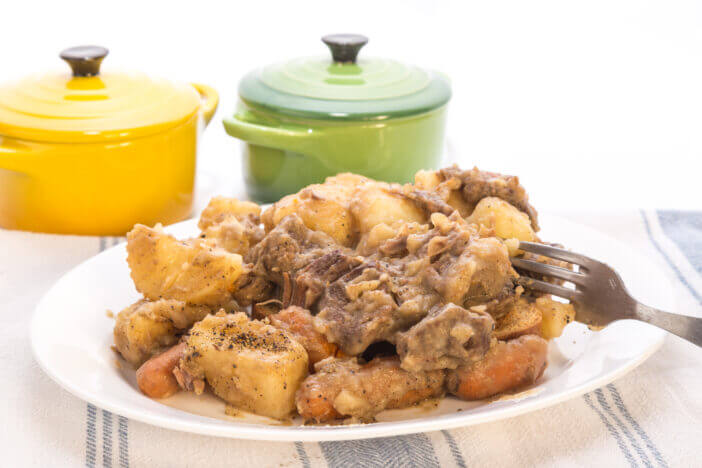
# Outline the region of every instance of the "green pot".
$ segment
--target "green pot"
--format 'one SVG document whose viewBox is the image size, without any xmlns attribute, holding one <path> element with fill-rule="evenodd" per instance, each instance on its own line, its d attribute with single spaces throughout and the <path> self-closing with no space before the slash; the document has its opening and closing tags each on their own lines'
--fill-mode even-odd
<svg viewBox="0 0 702 468">
<path fill-rule="evenodd" d="M 446 110 L 451 93 L 449 82 L 443 75 L 403 65 L 393 61 L 376 59 L 356 60 L 357 51 L 368 41 L 362 36 L 336 35 L 323 38 L 332 51 L 332 59 L 302 59 L 257 70 L 244 77 L 239 88 L 240 100 L 235 114 L 223 120 L 228 134 L 243 141 L 243 160 L 244 178 L 249 196 L 260 202 L 272 202 L 309 184 L 321 182 L 327 177 L 342 172 L 353 172 L 380 180 L 403 183 L 411 181 L 415 172 L 421 169 L 434 169 L 440 164 L 443 147 Z"/>
</svg>

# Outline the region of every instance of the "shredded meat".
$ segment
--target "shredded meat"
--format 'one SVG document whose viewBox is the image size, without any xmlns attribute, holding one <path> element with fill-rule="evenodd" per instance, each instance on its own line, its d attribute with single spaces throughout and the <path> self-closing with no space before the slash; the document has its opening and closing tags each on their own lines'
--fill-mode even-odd
<svg viewBox="0 0 702 468">
<path fill-rule="evenodd" d="M 284 281 L 283 274 L 295 272 L 302 269 L 316 259 L 329 252 L 338 248 L 332 238 L 321 232 L 309 230 L 297 215 L 292 214 L 286 217 L 255 246 L 245 258 L 247 262 L 252 263 L 251 273 L 256 276 L 269 279 L 274 283 L 282 287 Z"/>
<path fill-rule="evenodd" d="M 403 324 L 410 324 L 422 317 L 404 317 L 396 300 L 397 281 L 404 278 L 396 272 L 391 272 L 388 265 L 382 262 L 366 262 L 340 278 L 329 286 L 320 302 L 320 310 L 316 320 L 316 327 L 332 342 L 338 344 L 347 355 L 359 355 L 373 342 L 390 339 Z"/>
<path fill-rule="evenodd" d="M 424 319 L 405 332 L 397 334 L 397 350 L 400 357 L 402 368 L 408 371 L 415 372 L 442 369 L 454 369 L 460 365 L 482 358 L 489 348 L 494 322 L 490 314 L 472 312 L 454 304 L 449 304 L 442 306 L 435 306 Z"/>
<path fill-rule="evenodd" d="M 293 284 L 289 297 L 284 292 L 284 306 L 293 305 L 308 308 L 313 305 L 322 294 L 328 285 L 342 276 L 361 263 L 362 257 L 357 257 L 344 253 L 341 249 L 337 249 L 321 256 L 310 263 L 298 272 L 294 274 Z"/>
<path fill-rule="evenodd" d="M 437 213 L 441 213 L 448 216 L 454 212 L 455 208 L 448 204 L 438 193 L 419 189 L 411 185 L 403 187 L 402 193 L 428 214 Z"/>
<path fill-rule="evenodd" d="M 470 170 L 463 170 L 456 165 L 438 171 L 443 180 L 454 179 L 459 180 L 462 194 L 466 202 L 470 204 L 476 204 L 485 197 L 499 197 L 529 215 L 535 232 L 539 230 L 537 212 L 529 203 L 525 189 L 520 185 L 518 177 L 483 171 L 474 168 Z"/>
<path fill-rule="evenodd" d="M 491 237 L 482 238 L 476 226 L 468 224 L 456 212 L 449 218 L 436 212 L 431 218 L 435 226 L 432 230 L 418 229 L 410 223 L 400 230 L 397 236 L 380 245 L 378 255 L 372 257 L 330 285 L 320 300 L 316 326 L 331 342 L 338 344 L 345 353 L 354 356 L 360 354 L 371 344 L 378 341 L 395 342 L 397 332 L 405 331 L 425 317 L 430 309 L 437 304 L 452 303 L 463 307 L 507 300 L 514 293 L 516 274 L 510 264 L 507 249 L 499 240 Z M 395 257 L 384 257 L 391 252 Z"/>
</svg>

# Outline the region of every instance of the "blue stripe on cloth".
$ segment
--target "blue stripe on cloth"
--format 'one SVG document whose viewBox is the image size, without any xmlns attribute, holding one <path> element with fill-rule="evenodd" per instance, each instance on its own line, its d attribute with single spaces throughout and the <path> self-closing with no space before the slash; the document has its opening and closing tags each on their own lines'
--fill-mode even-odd
<svg viewBox="0 0 702 468">
<path fill-rule="evenodd" d="M 103 443 L 103 454 L 102 459 L 104 468 L 112 468 L 112 414 L 108 411 L 104 410 L 102 411 L 103 421 L 102 429 Z"/>
<path fill-rule="evenodd" d="M 445 438 L 449 446 L 452 455 L 456 464 L 460 468 L 466 468 L 466 463 L 454 438 L 447 429 L 441 431 Z"/>
<path fill-rule="evenodd" d="M 658 211 L 657 213 L 663 231 L 667 237 L 674 241 L 698 273 L 702 274 L 702 212 L 664 211 Z"/>
<path fill-rule="evenodd" d="M 91 404 L 87 404 L 86 442 L 86 467 L 94 468 L 96 463 L 96 420 L 97 410 L 95 406 Z"/>
<path fill-rule="evenodd" d="M 634 459 L 628 448 L 626 446 L 621 436 L 616 429 L 607 419 L 600 409 L 596 407 L 592 401 L 590 394 L 589 393 L 582 396 L 588 406 L 597 414 L 611 435 L 614 437 L 617 444 L 624 456 L 631 466 L 635 468 L 639 465 Z"/>
<path fill-rule="evenodd" d="M 97 410 L 95 406 L 89 403 L 87 405 L 86 428 L 86 466 L 90 468 L 94 468 L 96 461 L 96 418 Z M 106 237 L 99 237 L 99 253 L 106 249 Z"/>
<path fill-rule="evenodd" d="M 411 434 L 413 435 L 371 439 L 335 442 L 321 442 L 320 446 L 329 468 L 336 468 L 355 467 L 362 468 L 379 467 L 402 468 L 423 468 L 440 466 L 433 447 L 428 437 L 424 434 Z"/>
<path fill-rule="evenodd" d="M 625 404 L 618 390 L 614 384 L 608 384 L 607 387 L 613 398 L 615 404 L 623 416 L 634 429 L 634 430 L 644 442 L 646 446 L 653 455 L 660 466 L 667 468 L 667 464 L 658 449 L 648 435 L 631 414 Z"/>
<path fill-rule="evenodd" d="M 647 455 L 629 430 L 616 415 L 607 401 L 606 401 L 604 393 L 601 388 L 595 391 L 598 402 L 605 411 L 614 421 L 618 428 L 622 431 L 641 459 L 646 467 L 653 468 L 653 465 Z"/>
<path fill-rule="evenodd" d="M 118 425 L 119 447 L 119 458 L 120 468 L 129 468 L 128 436 L 128 419 L 122 416 L 118 416 Z"/>
<path fill-rule="evenodd" d="M 295 447 L 299 458 L 304 468 L 310 468 L 311 466 L 310 461 L 303 444 L 302 442 L 295 442 Z"/>
<path fill-rule="evenodd" d="M 660 253 L 679 279 L 686 287 L 694 298 L 702 305 L 702 298 L 687 280 L 674 263 L 664 251 L 655 239 L 653 235 L 647 218 L 644 212 L 642 210 L 641 213 L 648 236 L 655 248 Z"/>
</svg>

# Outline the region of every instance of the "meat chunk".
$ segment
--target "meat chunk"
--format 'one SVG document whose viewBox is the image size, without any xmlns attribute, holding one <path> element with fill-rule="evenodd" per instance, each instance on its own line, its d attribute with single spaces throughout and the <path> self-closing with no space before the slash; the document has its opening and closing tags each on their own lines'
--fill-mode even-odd
<svg viewBox="0 0 702 468">
<path fill-rule="evenodd" d="M 269 317 L 271 325 L 286 332 L 303 346 L 307 352 L 311 371 L 315 363 L 332 356 L 338 356 L 342 354 L 339 350 L 337 346 L 331 343 L 320 333 L 314 327 L 314 318 L 308 310 L 295 306 L 291 306 Z"/>
<path fill-rule="evenodd" d="M 173 299 L 196 305 L 203 305 L 215 308 L 231 308 L 236 281 L 243 272 L 242 257 L 220 248 L 210 246 L 202 239 L 195 239 L 180 241 L 158 229 L 152 229 L 142 225 L 137 225 L 127 234 L 127 259 L 136 289 L 150 300 Z"/>
<path fill-rule="evenodd" d="M 180 382 L 187 388 L 196 388 L 196 382 L 204 380 L 209 384 L 215 394 L 233 406 L 262 415 L 280 419 L 289 416 L 295 408 L 295 393 L 307 373 L 308 365 L 307 353 L 300 344 L 283 331 L 258 321 L 251 321 L 242 313 L 227 315 L 223 314 L 211 315 L 194 325 L 186 341 L 187 347 L 175 373 Z"/>
<path fill-rule="evenodd" d="M 249 253 L 246 257 L 247 262 L 252 263 L 251 274 L 267 279 L 280 287 L 284 286 L 284 273 L 292 274 L 303 268 L 325 254 L 340 248 L 332 238 L 322 232 L 313 231 L 307 227 L 297 215 L 293 214 L 281 220 Z"/>
<path fill-rule="evenodd" d="M 380 243 L 378 253 L 330 285 L 320 301 L 316 325 L 329 341 L 338 344 L 345 353 L 353 356 L 361 353 L 369 345 L 378 341 L 393 341 L 396 332 L 405 330 L 420 321 L 435 304 L 450 302 L 463 307 L 507 300 L 515 291 L 516 272 L 512 269 L 506 247 L 494 237 L 482 237 L 478 226 L 468 224 L 457 212 L 448 217 L 435 212 L 431 218 L 434 228 L 430 230 L 415 223 L 407 223 L 398 230 L 397 236 Z"/>
<path fill-rule="evenodd" d="M 274 295 L 277 289 L 277 285 L 263 276 L 261 276 L 252 271 L 252 265 L 246 264 L 242 274 L 237 280 L 233 297 L 236 302 L 243 306 L 249 306 L 257 303 L 264 302 Z"/>
<path fill-rule="evenodd" d="M 464 400 L 478 400 L 534 383 L 543 373 L 547 365 L 548 342 L 542 338 L 534 335 L 525 335 L 510 341 L 496 341 L 483 359 L 451 371 L 447 374 L 447 388 L 449 392 Z"/>
<path fill-rule="evenodd" d="M 323 293 L 328 285 L 351 270 L 362 262 L 362 258 L 350 255 L 338 249 L 323 255 L 310 263 L 299 271 L 292 274 L 292 279 L 284 283 L 283 300 L 283 306 L 296 305 L 305 308 L 311 307 Z"/>
<path fill-rule="evenodd" d="M 306 378 L 296 395 L 297 410 L 306 422 L 328 422 L 349 417 L 364 420 L 370 419 L 385 409 L 405 408 L 432 397 L 437 397 L 443 394 L 444 375 L 443 371 L 411 373 L 401 368 L 399 361 L 395 356 L 391 358 L 377 358 L 366 364 L 358 364 L 355 359 L 338 359 L 332 358 L 319 362 L 316 366 L 316 373 Z"/>
<path fill-rule="evenodd" d="M 511 265 L 506 247 L 496 238 L 453 239 L 449 236 L 443 246 L 441 238 L 433 239 L 428 253 L 434 253 L 435 258 L 427 272 L 428 281 L 441 295 L 445 301 L 467 306 L 485 303 L 503 294 L 504 289 L 513 285 L 513 279 L 517 276 Z"/>
<path fill-rule="evenodd" d="M 408 185 L 403 187 L 402 191 L 405 196 L 411 200 L 422 210 L 428 215 L 435 213 L 441 213 L 447 216 L 451 215 L 456 209 L 448 203 L 444 199 L 437 191 L 423 190 L 414 185 Z"/>
<path fill-rule="evenodd" d="M 113 332 L 115 347 L 125 360 L 136 367 L 166 347 L 170 346 L 177 342 L 177 335 L 183 332 L 210 313 L 210 309 L 205 306 L 190 305 L 180 301 L 163 299 L 155 301 L 141 300 L 121 311 L 117 316 Z"/>
<path fill-rule="evenodd" d="M 484 237 L 479 227 L 469 224 L 455 212 L 449 218 L 437 212 L 430 217 L 434 228 L 430 230 L 422 230 L 409 225 L 400 231 L 397 236 L 381 244 L 378 249 L 379 253 L 385 255 L 394 255 L 393 264 L 404 263 L 403 275 L 417 274 L 422 276 L 431 288 L 439 294 L 444 302 L 452 302 L 458 305 L 467 306 L 486 303 L 505 294 L 505 288 L 513 290 L 515 280 L 518 276 L 511 266 L 507 249 L 499 240 L 493 237 Z"/>
<path fill-rule="evenodd" d="M 539 231 L 537 211 L 529 203 L 525 189 L 520 185 L 518 177 L 483 171 L 474 168 L 470 170 L 463 170 L 455 166 L 439 170 L 440 179 L 445 180 L 453 179 L 460 182 L 460 190 L 465 201 L 470 204 L 475 205 L 485 197 L 497 197 L 509 203 L 529 216 L 535 231 Z"/>
<path fill-rule="evenodd" d="M 258 243 L 245 258 L 252 263 L 241 279 L 235 295 L 238 301 L 247 305 L 269 299 L 275 289 L 281 292 L 284 306 L 293 305 L 309 307 L 318 299 L 326 285 L 348 271 L 359 262 L 350 250 L 340 247 L 328 235 L 307 228 L 298 216 L 294 214 L 285 218 Z"/>
<path fill-rule="evenodd" d="M 479 359 L 483 357 L 489 348 L 494 322 L 490 314 L 472 312 L 454 304 L 436 305 L 422 320 L 407 331 L 397 335 L 396 345 L 403 369 L 412 372 L 426 371 L 440 369 L 453 369 Z"/>
<path fill-rule="evenodd" d="M 410 326 L 420 320 L 438 300 L 438 296 L 422 285 L 419 277 L 408 277 L 387 263 L 378 261 L 367 261 L 333 283 L 328 287 L 319 303 L 319 311 L 315 321 L 316 328 L 327 337 L 329 341 L 338 345 L 344 353 L 353 356 L 360 354 L 371 344 L 378 341 L 392 341 L 395 332 Z"/>
<path fill-rule="evenodd" d="M 230 252 L 245 255 L 249 249 L 263 238 L 264 233 L 260 218 L 261 208 L 253 202 L 240 201 L 233 198 L 219 197 L 213 197 L 202 213 L 198 225 L 202 232 L 201 237 L 213 246 L 220 247 Z"/>
</svg>

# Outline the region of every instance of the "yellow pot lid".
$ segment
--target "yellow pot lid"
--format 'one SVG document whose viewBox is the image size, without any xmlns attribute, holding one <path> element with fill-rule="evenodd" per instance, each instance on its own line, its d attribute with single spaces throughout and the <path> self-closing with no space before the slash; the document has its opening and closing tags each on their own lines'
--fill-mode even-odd
<svg viewBox="0 0 702 468">
<path fill-rule="evenodd" d="M 84 46 L 64 50 L 60 56 L 71 66 L 72 72 L 46 74 L 33 76 L 0 86 L 0 135 L 34 141 L 67 142 L 90 142 L 138 137 L 163 131 L 188 119 L 200 106 L 200 96 L 192 85 L 172 83 L 166 80 L 153 79 L 139 73 L 100 72 L 100 64 L 109 51 L 101 47 Z"/>
</svg>

